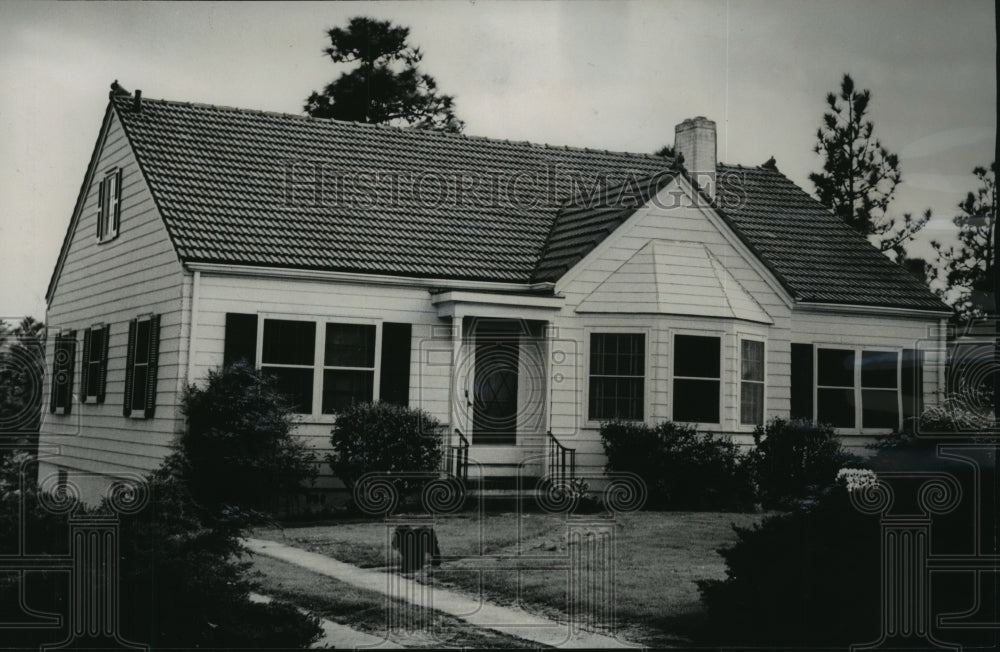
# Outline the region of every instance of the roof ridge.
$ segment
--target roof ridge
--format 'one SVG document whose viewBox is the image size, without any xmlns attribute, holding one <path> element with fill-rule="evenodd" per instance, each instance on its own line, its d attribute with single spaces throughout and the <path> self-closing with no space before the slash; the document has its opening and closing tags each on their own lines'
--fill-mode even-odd
<svg viewBox="0 0 1000 652">
<path fill-rule="evenodd" d="M 150 103 L 191 108 L 208 109 L 228 112 L 294 119 L 309 122 L 329 123 L 377 130 L 402 132 L 422 137 L 431 137 L 438 136 L 462 140 L 481 141 L 502 144 L 527 146 L 534 149 L 560 150 L 591 154 L 600 154 L 629 157 L 670 162 L 672 158 L 646 153 L 562 145 L 524 140 L 516 141 L 506 138 L 492 137 L 382 124 L 349 121 L 332 118 L 322 118 L 278 111 L 245 108 L 234 106 L 156 98 L 142 97 L 143 104 Z M 111 102 L 130 103 L 135 100 L 132 95 L 112 99 Z"/>
</svg>

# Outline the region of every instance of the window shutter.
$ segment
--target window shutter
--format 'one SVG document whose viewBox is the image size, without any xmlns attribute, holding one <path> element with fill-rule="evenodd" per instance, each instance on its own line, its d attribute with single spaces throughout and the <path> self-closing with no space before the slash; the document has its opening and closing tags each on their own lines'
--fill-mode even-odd
<svg viewBox="0 0 1000 652">
<path fill-rule="evenodd" d="M 901 373 L 902 413 L 904 431 L 911 432 L 915 431 L 913 418 L 919 416 L 922 410 L 923 378 L 922 351 L 914 349 L 904 349 L 903 353 Z"/>
<path fill-rule="evenodd" d="M 133 319 L 129 323 L 126 364 L 125 382 L 123 404 L 123 415 L 127 417 L 131 415 L 131 408 L 133 393 L 134 368 L 137 324 L 137 320 Z"/>
<path fill-rule="evenodd" d="M 150 320 L 149 354 L 148 358 L 147 379 L 147 385 L 145 389 L 145 406 L 144 415 L 147 419 L 155 416 L 158 361 L 159 345 L 160 323 L 160 315 L 153 315 Z"/>
<path fill-rule="evenodd" d="M 98 200 L 98 209 L 96 234 L 99 241 L 102 237 L 103 233 L 103 221 L 105 218 L 104 208 L 105 204 L 104 202 L 105 190 L 105 182 L 103 179 L 99 185 Z"/>
<path fill-rule="evenodd" d="M 84 330 L 81 376 L 81 386 L 80 403 L 86 403 L 87 399 L 88 390 L 89 368 L 90 354 L 92 342 L 92 329 L 88 328 Z"/>
<path fill-rule="evenodd" d="M 382 351 L 380 375 L 380 400 L 402 406 L 408 406 L 410 376 L 411 337 L 412 329 L 411 324 L 405 323 L 384 323 L 382 331 Z"/>
<path fill-rule="evenodd" d="M 103 351 L 100 357 L 98 391 L 96 402 L 101 405 L 105 402 L 106 394 L 107 371 L 109 351 L 110 325 L 103 326 Z"/>
<path fill-rule="evenodd" d="M 75 331 L 70 331 L 67 335 L 65 344 L 67 351 L 68 361 L 66 375 L 66 393 L 63 414 L 67 415 L 71 413 L 73 402 L 73 398 L 72 394 L 73 388 L 73 382 L 75 371 L 75 354 L 76 336 Z"/>
<path fill-rule="evenodd" d="M 809 344 L 793 344 L 791 346 L 791 406 L 790 415 L 792 419 L 798 419 L 813 420 L 813 346 Z"/>
<path fill-rule="evenodd" d="M 61 336 L 56 335 L 54 343 L 50 388 L 50 403 L 49 407 L 50 413 L 55 413 L 58 406 L 57 400 L 58 392 L 59 364 L 58 360 L 61 343 Z"/>
<path fill-rule="evenodd" d="M 241 360 L 245 360 L 252 366 L 256 363 L 257 330 L 258 319 L 256 314 L 226 313 L 224 353 L 223 365 L 227 366 Z"/>
<path fill-rule="evenodd" d="M 115 202 L 114 214 L 108 218 L 113 220 L 112 224 L 113 226 L 112 233 L 117 234 L 120 224 L 121 202 L 123 193 L 122 190 L 122 169 L 117 170 L 115 188 L 117 196 Z"/>
</svg>

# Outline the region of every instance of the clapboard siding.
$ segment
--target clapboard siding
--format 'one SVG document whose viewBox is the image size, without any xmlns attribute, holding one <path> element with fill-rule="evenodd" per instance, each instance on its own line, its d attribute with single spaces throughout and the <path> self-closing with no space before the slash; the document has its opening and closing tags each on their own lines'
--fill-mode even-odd
<svg viewBox="0 0 1000 652">
<path fill-rule="evenodd" d="M 112 114 L 103 146 L 98 152 L 94 175 L 86 194 L 46 311 L 49 329 L 72 329 L 78 331 L 74 385 L 75 401 L 70 416 L 43 414 L 41 444 L 60 444 L 59 456 L 48 462 L 49 467 L 60 466 L 84 472 L 112 474 L 133 471 L 147 472 L 155 468 L 169 452 L 171 442 L 180 428 L 178 382 L 184 373 L 184 361 L 181 356 L 187 345 L 182 299 L 184 274 L 150 193 L 116 116 Z M 156 416 L 150 419 L 128 418 L 122 415 L 129 320 L 146 313 L 161 314 Z M 79 403 L 83 329 L 98 324 L 110 324 L 106 398 L 104 404 Z M 114 240 L 100 245 L 95 238 L 100 183 L 109 168 L 123 169 L 119 236 Z M 50 390 L 48 378 L 44 390 Z"/>
</svg>

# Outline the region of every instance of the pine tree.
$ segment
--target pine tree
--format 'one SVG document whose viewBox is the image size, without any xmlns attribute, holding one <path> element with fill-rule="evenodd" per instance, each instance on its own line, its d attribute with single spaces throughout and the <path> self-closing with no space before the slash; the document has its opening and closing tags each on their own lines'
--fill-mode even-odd
<svg viewBox="0 0 1000 652">
<path fill-rule="evenodd" d="M 826 98 L 828 109 L 817 132 L 817 142 L 814 151 L 824 157 L 823 172 L 809 174 L 820 200 L 854 229 L 865 236 L 883 251 L 893 250 L 898 255 L 903 254 L 903 246 L 931 217 L 929 210 L 918 218 L 908 213 L 892 218 L 887 212 L 901 178 L 898 156 L 888 151 L 874 135 L 874 123 L 867 117 L 872 94 L 867 90 L 856 90 L 851 75 L 844 75 L 839 94 L 829 93 Z"/>
<path fill-rule="evenodd" d="M 962 214 L 953 218 L 953 222 L 958 228 L 958 244 L 945 247 L 939 242 L 932 243 L 938 254 L 938 266 L 950 289 L 960 291 L 953 305 L 959 317 L 966 321 L 996 312 L 994 274 L 996 264 L 994 234 L 997 210 L 996 163 L 992 162 L 988 169 L 981 167 L 974 168 L 973 173 L 979 181 L 979 187 L 969 192 L 964 200 L 957 204 Z"/>
<path fill-rule="evenodd" d="M 349 121 L 406 126 L 450 132 L 460 132 L 465 125 L 454 114 L 454 97 L 438 93 L 436 81 L 417 67 L 423 56 L 419 49 L 408 44 L 409 28 L 365 17 L 354 17 L 345 28 L 336 27 L 329 30 L 330 46 L 323 51 L 336 64 L 358 64 L 354 69 L 343 73 L 320 92 L 313 92 L 307 99 L 303 109 L 311 116 Z"/>
</svg>

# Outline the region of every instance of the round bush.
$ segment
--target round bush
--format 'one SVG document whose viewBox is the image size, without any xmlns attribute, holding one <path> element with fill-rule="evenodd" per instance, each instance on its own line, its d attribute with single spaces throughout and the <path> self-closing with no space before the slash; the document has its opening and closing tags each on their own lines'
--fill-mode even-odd
<svg viewBox="0 0 1000 652">
<path fill-rule="evenodd" d="M 835 435 L 832 427 L 798 420 L 788 421 L 777 418 L 762 426 L 758 426 L 753 433 L 755 448 L 748 455 L 749 466 L 760 502 L 767 508 L 785 509 L 791 507 L 797 501 L 813 497 L 820 491 L 834 483 L 838 471 L 845 466 L 863 466 L 860 459 L 844 451 L 840 439 Z"/>
<path fill-rule="evenodd" d="M 379 402 L 356 404 L 339 413 L 332 431 L 331 442 L 334 453 L 327 457 L 333 473 L 349 487 L 353 487 L 359 478 L 366 473 L 377 472 L 405 474 L 433 472 L 438 470 L 442 459 L 442 426 L 438 420 L 422 410 Z M 405 487 L 415 484 L 404 480 L 400 483 Z"/>
</svg>

